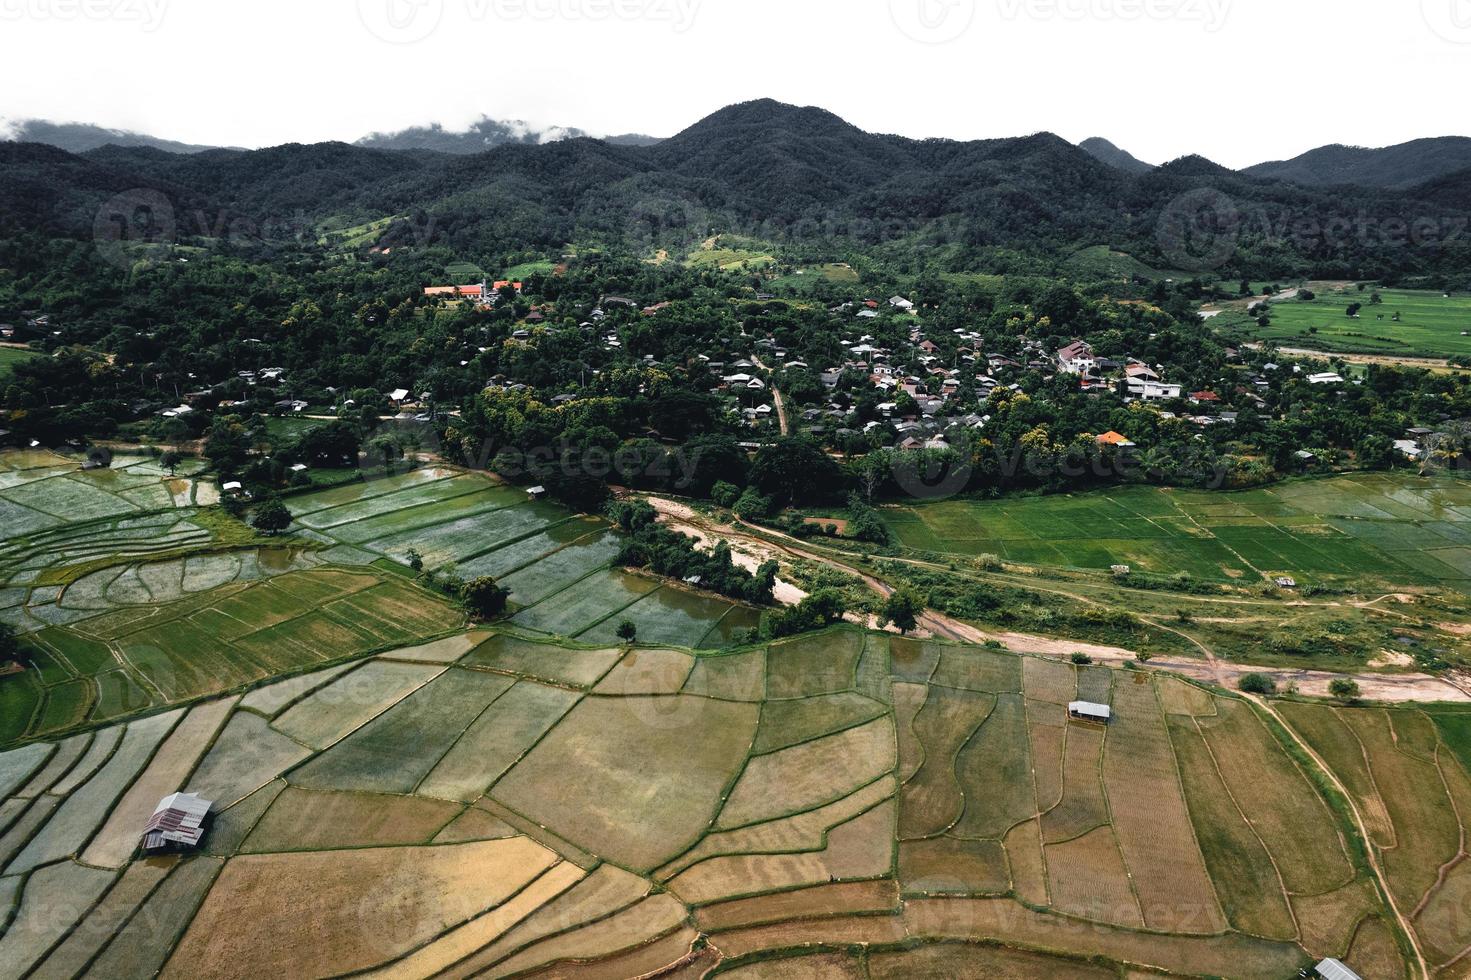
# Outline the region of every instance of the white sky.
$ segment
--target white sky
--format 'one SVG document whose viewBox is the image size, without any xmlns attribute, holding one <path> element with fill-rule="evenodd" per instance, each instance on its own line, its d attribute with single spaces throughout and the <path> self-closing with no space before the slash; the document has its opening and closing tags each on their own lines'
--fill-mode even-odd
<svg viewBox="0 0 1471 980">
<path fill-rule="evenodd" d="M 0 118 L 91 122 L 196 143 L 254 146 L 341 139 L 435 121 L 462 127 L 482 114 L 609 133 L 671 134 L 726 104 L 761 97 L 827 108 L 866 129 L 916 137 L 987 138 L 1049 130 L 1073 141 L 1099 134 L 1153 163 L 1195 151 L 1234 168 L 1336 142 L 1378 146 L 1467 129 L 1460 107 L 1471 84 L 1471 0 L 0 0 Z"/>
</svg>

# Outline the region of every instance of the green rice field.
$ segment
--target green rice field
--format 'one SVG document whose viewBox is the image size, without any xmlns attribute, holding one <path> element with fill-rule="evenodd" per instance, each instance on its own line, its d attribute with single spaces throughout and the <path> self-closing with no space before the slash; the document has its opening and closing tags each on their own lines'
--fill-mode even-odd
<svg viewBox="0 0 1471 980">
<path fill-rule="evenodd" d="M 521 490 L 495 483 L 481 474 L 448 469 L 427 469 L 295 498 L 289 503 L 306 536 L 325 545 L 327 559 L 352 565 L 387 560 L 404 566 L 414 550 L 430 569 L 452 570 L 463 577 L 491 576 L 509 591 L 515 624 L 540 632 L 606 643 L 624 618 L 638 625 L 640 639 L 692 647 L 727 645 L 740 632 L 760 624 L 758 612 L 717 597 L 696 594 L 611 568 L 620 546 L 618 532 L 600 517 L 576 516 L 555 504 L 529 501 Z"/>
<path fill-rule="evenodd" d="M 1382 304 L 1370 306 L 1371 288 L 1360 292 L 1355 285 L 1336 290 L 1317 290 L 1314 301 L 1286 300 L 1271 304 L 1272 324 L 1264 329 L 1244 314 L 1226 313 L 1211 323 L 1245 339 L 1272 340 L 1281 345 L 1333 352 L 1399 355 L 1410 357 L 1446 357 L 1471 355 L 1471 322 L 1471 295 L 1459 294 L 1448 297 L 1439 292 L 1381 289 Z M 1346 311 L 1350 303 L 1364 304 L 1358 318 L 1348 318 Z M 1397 323 L 1392 319 L 1397 312 L 1401 318 Z"/>
<path fill-rule="evenodd" d="M 903 547 L 921 552 L 995 556 L 1017 563 L 1096 570 L 1127 564 L 1136 572 L 1165 575 L 1184 572 L 1204 580 L 1256 582 L 1288 575 L 1302 583 L 1373 582 L 1471 587 L 1471 483 L 1448 476 L 1422 478 L 1406 475 L 1366 474 L 1289 482 L 1257 490 L 1227 493 L 1135 487 L 1081 494 L 981 502 L 960 500 L 885 508 L 882 515 Z"/>
<path fill-rule="evenodd" d="M 516 624 L 544 633 L 602 638 L 628 617 L 650 641 L 695 647 L 728 645 L 760 621 L 757 611 L 614 570 L 619 534 L 601 517 L 577 516 L 478 474 L 445 468 L 426 468 L 291 497 L 293 534 L 276 542 L 253 541 L 244 525 L 222 525 L 200 506 L 217 500 L 213 484 L 189 477 L 190 466 L 172 478 L 147 459 L 120 459 L 108 470 L 83 471 L 79 460 L 43 452 L 0 453 L 0 512 L 9 535 L 0 542 L 0 620 L 20 628 L 36 668 L 0 683 L 0 744 L 70 730 L 265 682 L 272 678 L 433 637 L 463 626 L 464 615 L 435 592 L 419 587 L 407 566 L 416 551 L 430 570 L 470 577 L 492 575 L 509 590 Z M 220 539 L 222 531 L 251 543 Z"/>
</svg>

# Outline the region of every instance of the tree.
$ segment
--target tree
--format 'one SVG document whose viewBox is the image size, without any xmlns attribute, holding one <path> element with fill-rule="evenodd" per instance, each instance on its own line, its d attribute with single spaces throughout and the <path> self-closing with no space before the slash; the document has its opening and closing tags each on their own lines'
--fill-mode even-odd
<svg viewBox="0 0 1471 980">
<path fill-rule="evenodd" d="M 781 438 L 763 447 L 757 454 L 751 469 L 751 482 L 754 487 L 780 504 L 816 502 L 829 497 L 843 486 L 843 475 L 839 466 L 813 441 L 804 437 Z"/>
<path fill-rule="evenodd" d="M 236 475 L 244 468 L 249 458 L 251 437 L 239 420 L 221 418 L 214 421 L 210 428 L 205 441 L 204 456 L 217 473 L 225 477 Z"/>
<path fill-rule="evenodd" d="M 160 465 L 167 469 L 171 478 L 175 475 L 178 466 L 182 460 L 181 454 L 174 450 L 170 450 L 163 453 L 160 458 Z"/>
<path fill-rule="evenodd" d="M 893 624 L 904 635 L 918 628 L 918 615 L 924 611 L 924 599 L 911 589 L 899 589 L 889 596 L 883 604 L 880 615 L 881 625 Z"/>
<path fill-rule="evenodd" d="M 713 502 L 722 507 L 731 508 L 739 499 L 742 491 L 733 484 L 722 480 L 715 483 L 710 492 L 710 496 Z"/>
<path fill-rule="evenodd" d="M 1347 307 L 1346 314 L 1350 319 L 1358 316 L 1362 309 L 1362 304 L 1358 303 L 1352 303 Z"/>
<path fill-rule="evenodd" d="M 1362 693 L 1360 685 L 1350 678 L 1339 678 L 1332 681 L 1329 686 L 1329 693 L 1335 698 L 1346 701 L 1354 701 L 1361 697 Z"/>
<path fill-rule="evenodd" d="M 487 576 L 474 579 L 464 584 L 461 590 L 461 599 L 474 617 L 481 620 L 490 620 L 500 615 L 506 608 L 509 592 L 501 587 L 492 577 Z"/>
<path fill-rule="evenodd" d="M 418 550 L 411 548 L 407 553 L 407 557 L 410 568 L 417 573 L 423 571 L 424 563 L 422 556 Z"/>
<path fill-rule="evenodd" d="M 290 526 L 292 519 L 290 512 L 278 497 L 272 496 L 261 503 L 256 509 L 252 517 L 252 526 L 265 534 L 274 536 L 285 530 Z"/>
<path fill-rule="evenodd" d="M 1395 458 L 1395 449 L 1391 440 L 1383 435 L 1374 434 L 1365 437 L 1358 446 L 1358 458 L 1361 465 L 1368 469 L 1386 469 L 1391 467 Z"/>
<path fill-rule="evenodd" d="M 772 508 L 772 502 L 770 498 L 763 496 L 754 488 L 748 488 L 738 499 L 733 508 L 736 515 L 743 519 L 759 519 L 769 515 Z"/>
<path fill-rule="evenodd" d="M 1077 652 L 1072 655 L 1071 661 L 1074 665 L 1083 666 L 1087 666 L 1093 663 L 1092 657 L 1085 653 Z"/>
<path fill-rule="evenodd" d="M 1257 673 L 1249 673 L 1240 679 L 1239 686 L 1242 691 L 1251 694 L 1255 694 L 1264 696 L 1274 694 L 1278 687 L 1273 679 L 1265 675 Z"/>
<path fill-rule="evenodd" d="M 15 627 L 7 623 L 0 623 L 0 663 L 19 659 L 20 647 Z"/>
<path fill-rule="evenodd" d="M 624 620 L 618 624 L 616 631 L 617 637 L 626 645 L 631 645 L 636 641 L 637 635 L 637 625 L 630 620 Z"/>
</svg>

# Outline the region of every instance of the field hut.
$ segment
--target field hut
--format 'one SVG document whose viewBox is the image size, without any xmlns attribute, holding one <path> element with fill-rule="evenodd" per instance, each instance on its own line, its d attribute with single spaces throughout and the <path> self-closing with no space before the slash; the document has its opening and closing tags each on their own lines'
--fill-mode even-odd
<svg viewBox="0 0 1471 980">
<path fill-rule="evenodd" d="M 1111 720 L 1112 714 L 1110 706 L 1076 700 L 1069 705 L 1069 716 L 1074 719 L 1103 724 L 1107 725 Z"/>
<path fill-rule="evenodd" d="M 176 793 L 160 801 L 144 829 L 142 848 L 145 854 L 155 854 L 169 851 L 192 850 L 198 847 L 204 835 L 204 824 L 213 803 L 194 794 Z"/>
<path fill-rule="evenodd" d="M 527 492 L 528 498 L 532 501 L 539 501 L 545 498 L 548 492 L 546 487 L 542 486 L 536 486 L 528 489 Z"/>
</svg>

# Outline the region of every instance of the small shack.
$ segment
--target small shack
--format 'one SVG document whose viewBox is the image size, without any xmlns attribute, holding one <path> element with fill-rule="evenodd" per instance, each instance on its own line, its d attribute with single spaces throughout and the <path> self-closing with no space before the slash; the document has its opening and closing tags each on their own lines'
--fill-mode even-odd
<svg viewBox="0 0 1471 980">
<path fill-rule="evenodd" d="M 1112 714 L 1110 706 L 1081 701 L 1077 701 L 1069 704 L 1069 716 L 1074 719 L 1103 724 L 1108 724 L 1111 720 Z"/>
<path fill-rule="evenodd" d="M 1318 964 L 1315 969 L 1316 975 L 1324 980 L 1362 980 L 1359 976 L 1340 961 L 1336 959 L 1329 958 Z"/>
<path fill-rule="evenodd" d="M 192 793 L 175 793 L 160 802 L 144 829 L 142 848 L 145 854 L 155 854 L 169 851 L 192 850 L 199 846 L 205 831 L 204 825 L 213 803 Z"/>
<path fill-rule="evenodd" d="M 534 486 L 527 490 L 528 498 L 533 501 L 538 501 L 544 499 L 547 495 L 547 489 L 543 486 Z"/>
</svg>

